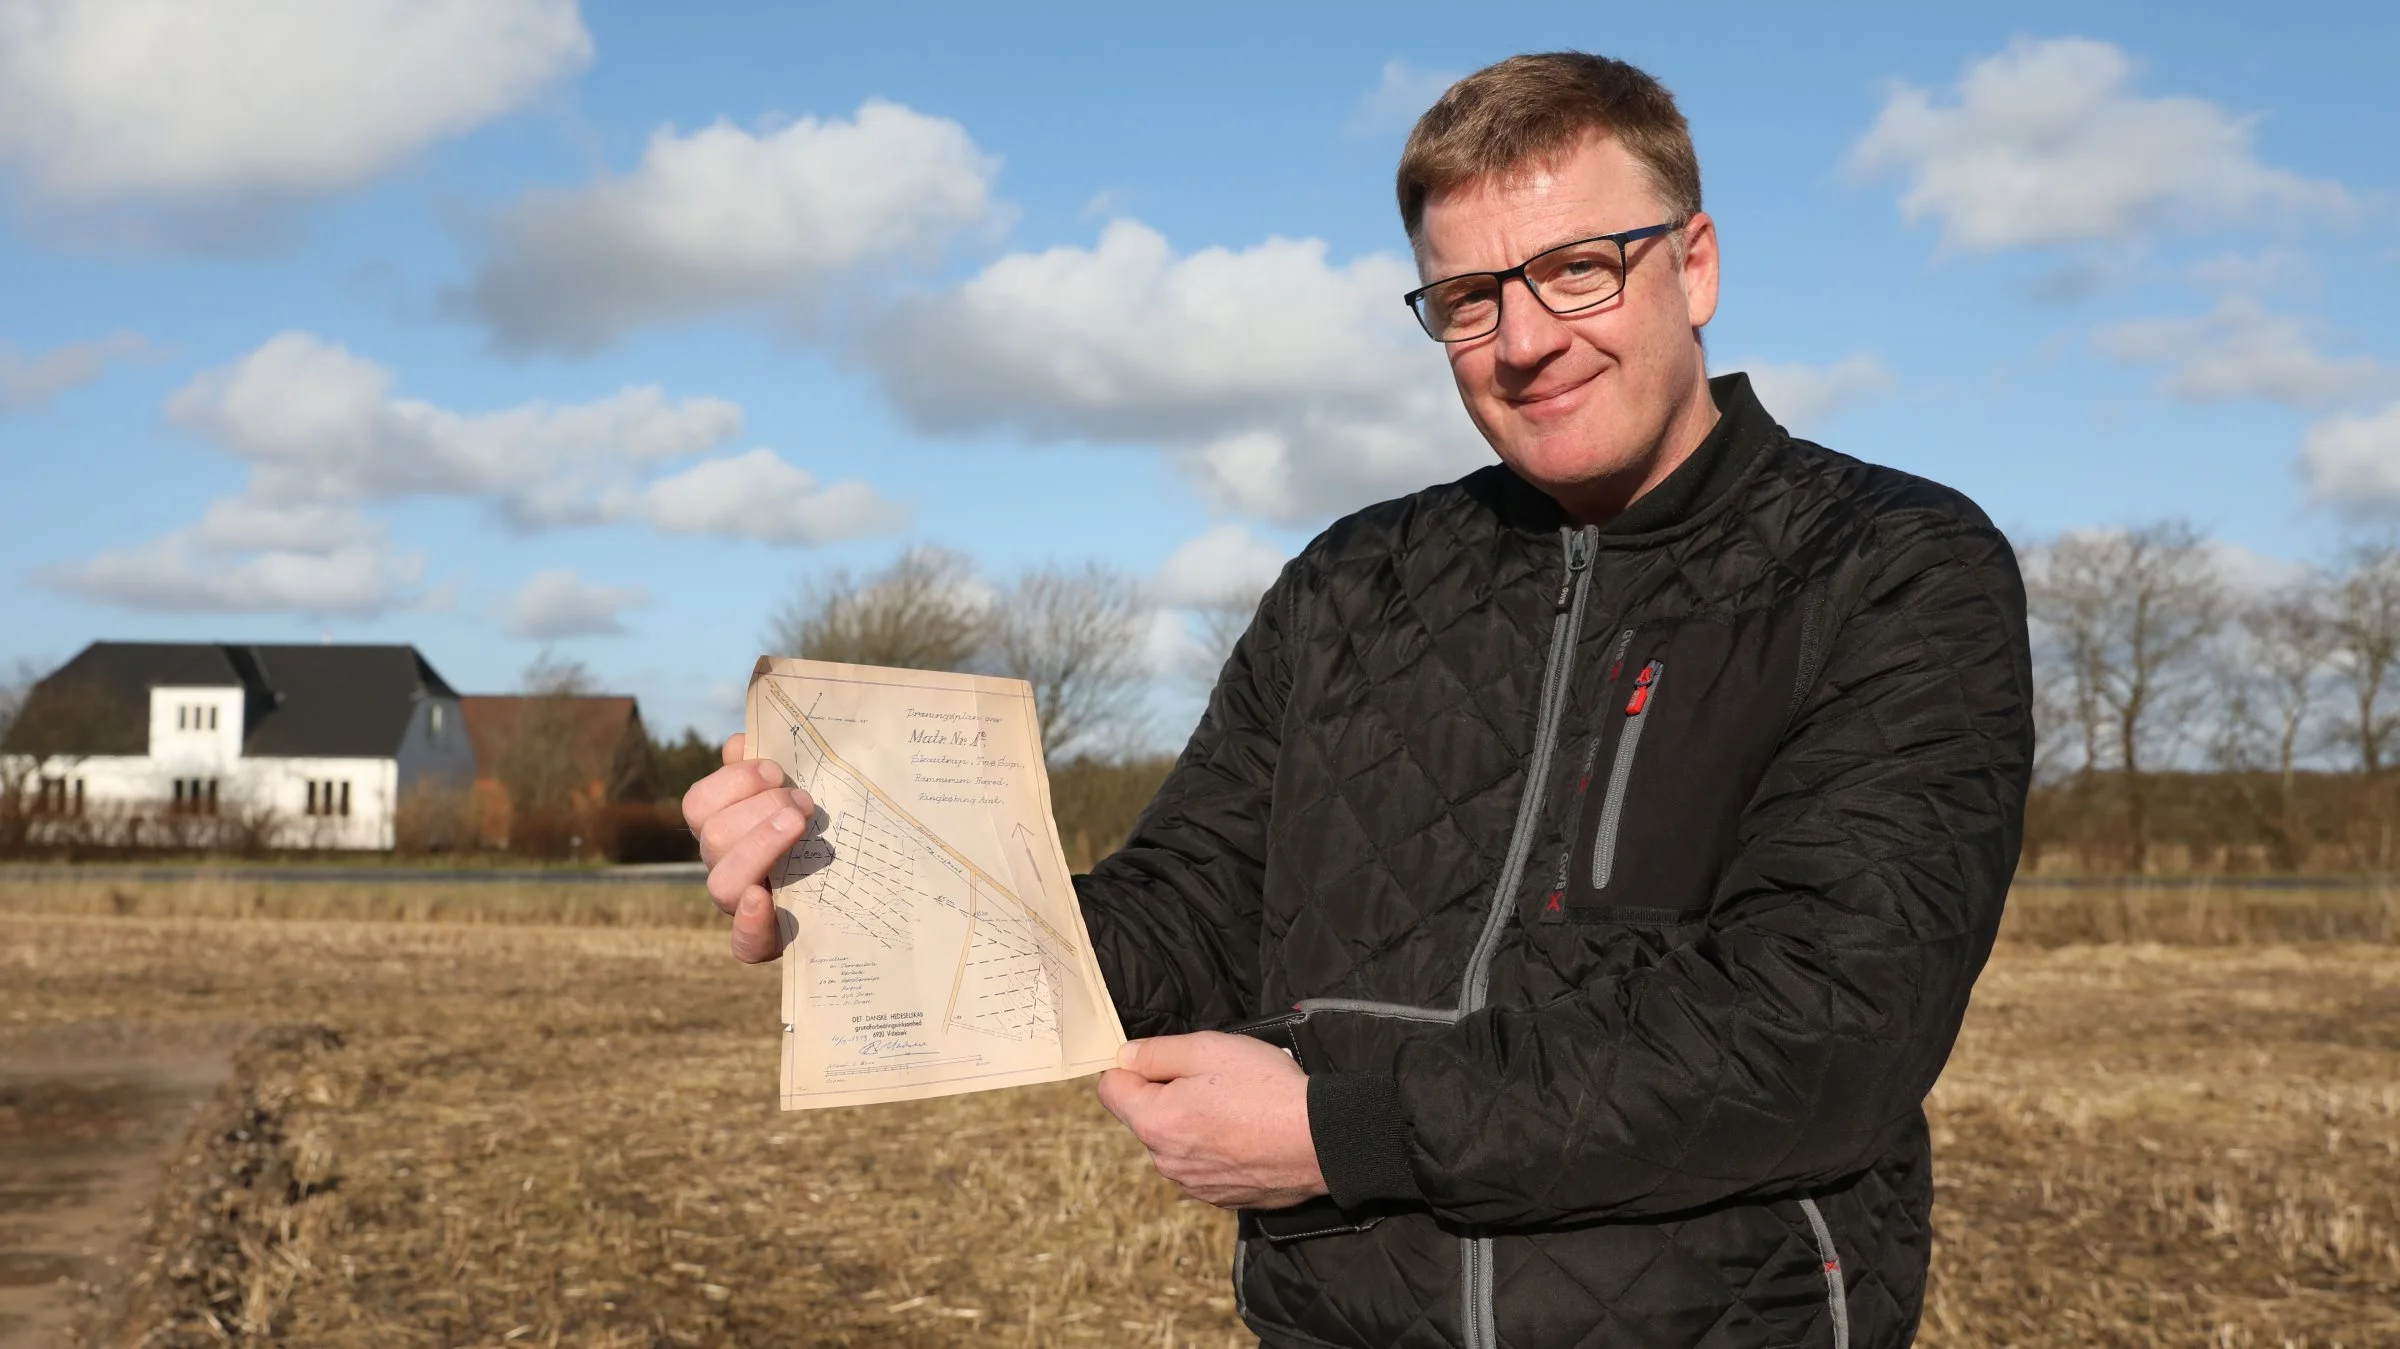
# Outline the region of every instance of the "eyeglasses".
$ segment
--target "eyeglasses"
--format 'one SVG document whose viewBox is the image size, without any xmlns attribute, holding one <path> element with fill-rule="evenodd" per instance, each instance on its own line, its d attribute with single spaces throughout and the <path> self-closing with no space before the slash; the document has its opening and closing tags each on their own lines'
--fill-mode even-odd
<svg viewBox="0 0 2400 1349">
<path fill-rule="evenodd" d="M 1499 327 L 1504 286 L 1512 278 L 1522 279 L 1528 291 L 1550 313 L 1564 317 L 1603 305 L 1621 293 L 1630 267 L 1628 245 L 1680 229 L 1683 222 L 1677 221 L 1570 242 L 1545 251 L 1512 268 L 1500 271 L 1464 273 L 1428 284 L 1402 297 L 1430 338 L 1447 344 L 1473 340 L 1494 332 Z"/>
</svg>

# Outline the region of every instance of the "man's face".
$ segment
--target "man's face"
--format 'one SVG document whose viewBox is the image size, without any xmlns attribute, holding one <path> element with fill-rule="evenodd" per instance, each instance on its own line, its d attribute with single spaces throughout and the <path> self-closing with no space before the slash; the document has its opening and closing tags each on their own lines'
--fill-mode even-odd
<svg viewBox="0 0 2400 1349">
<path fill-rule="evenodd" d="M 1622 295 L 1596 308 L 1564 317 L 1551 314 L 1514 279 L 1504 289 L 1500 327 L 1491 335 L 1446 346 L 1456 383 L 1469 414 L 1500 457 L 1526 478 L 1572 506 L 1596 484 L 1614 483 L 1615 508 L 1665 475 L 1647 471 L 1664 450 L 1687 449 L 1714 419 L 1706 393 L 1704 358 L 1694 331 L 1714 315 L 1718 258 L 1712 221 L 1703 213 L 1687 223 L 1685 256 L 1679 268 L 1667 236 L 1651 237 L 1628 246 L 1629 270 Z M 1593 136 L 1571 154 L 1507 177 L 1474 180 L 1428 200 L 1416 247 L 1421 276 L 1429 282 L 1465 272 L 1505 270 L 1560 244 L 1670 220 L 1639 165 L 1610 137 Z"/>
</svg>

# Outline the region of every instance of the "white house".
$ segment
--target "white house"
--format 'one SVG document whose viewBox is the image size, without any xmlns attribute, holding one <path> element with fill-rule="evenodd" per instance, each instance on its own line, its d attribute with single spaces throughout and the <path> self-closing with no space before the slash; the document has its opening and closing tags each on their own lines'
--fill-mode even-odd
<svg viewBox="0 0 2400 1349">
<path fill-rule="evenodd" d="M 0 750 L 20 772 L 34 771 L 33 806 L 51 816 L 156 814 L 273 817 L 272 841 L 290 847 L 384 849 L 394 847 L 396 810 L 404 795 L 421 784 L 467 788 L 477 769 L 456 693 L 412 647 L 381 645 L 257 645 L 97 642 L 34 686 Z"/>
</svg>

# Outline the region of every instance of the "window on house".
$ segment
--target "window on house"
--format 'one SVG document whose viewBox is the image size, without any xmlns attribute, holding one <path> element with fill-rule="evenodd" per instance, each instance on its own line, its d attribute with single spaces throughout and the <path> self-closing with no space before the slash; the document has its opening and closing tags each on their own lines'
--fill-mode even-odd
<svg viewBox="0 0 2400 1349">
<path fill-rule="evenodd" d="M 62 813 L 67 809 L 68 801 L 67 782 L 64 778 L 44 777 L 38 781 L 35 802 L 35 812 L 39 814 L 51 814 Z M 77 798 L 80 799 L 80 780 L 77 780 Z"/>
<path fill-rule="evenodd" d="M 310 780 L 307 784 L 307 797 L 306 814 L 311 816 L 346 817 L 351 814 L 350 785 L 348 781 L 326 780 Z"/>
<path fill-rule="evenodd" d="M 431 707 L 429 715 L 429 733 L 432 738 L 439 739 L 443 731 L 443 722 L 444 708 L 437 703 Z"/>
<path fill-rule="evenodd" d="M 175 814 L 182 816 L 214 816 L 216 812 L 216 778 L 175 778 Z M 77 791 L 73 794 L 78 809 L 82 809 L 82 780 L 77 780 Z"/>
<path fill-rule="evenodd" d="M 180 777 L 172 781 L 172 813 L 181 814 L 215 815 L 218 811 L 220 780 L 216 778 Z M 74 803 L 79 814 L 81 807 L 81 781 L 78 780 Z"/>
<path fill-rule="evenodd" d="M 179 731 L 189 729 L 188 722 L 188 717 L 191 710 L 188 705 L 178 705 L 177 712 L 176 727 Z"/>
<path fill-rule="evenodd" d="M 218 708 L 212 705 L 205 709 L 206 713 L 207 729 L 213 731 L 218 728 Z"/>
</svg>

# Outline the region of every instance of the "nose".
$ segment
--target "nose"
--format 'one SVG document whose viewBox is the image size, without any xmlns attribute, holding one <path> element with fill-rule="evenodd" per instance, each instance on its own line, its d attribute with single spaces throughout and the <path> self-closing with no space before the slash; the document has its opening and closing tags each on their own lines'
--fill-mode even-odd
<svg viewBox="0 0 2400 1349">
<path fill-rule="evenodd" d="M 1495 334 L 1495 356 L 1502 365 L 1519 368 L 1532 368 L 1565 348 L 1570 337 L 1568 326 L 1538 300 L 1522 275 L 1503 282 L 1499 326 Z"/>
</svg>

